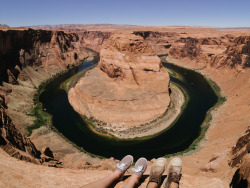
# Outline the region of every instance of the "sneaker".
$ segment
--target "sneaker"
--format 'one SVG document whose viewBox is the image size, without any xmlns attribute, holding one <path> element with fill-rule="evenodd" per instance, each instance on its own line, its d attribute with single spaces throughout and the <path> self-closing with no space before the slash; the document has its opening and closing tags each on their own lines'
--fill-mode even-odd
<svg viewBox="0 0 250 188">
<path fill-rule="evenodd" d="M 133 170 L 133 174 L 137 175 L 141 177 L 147 168 L 147 159 L 143 158 L 140 158 L 140 160 L 139 158 L 135 164 L 134 168 L 131 170 Z"/>
<path fill-rule="evenodd" d="M 149 180 L 148 185 L 150 182 L 154 182 L 157 183 L 158 187 L 160 187 L 161 180 L 162 174 L 163 174 L 165 170 L 166 162 L 167 160 L 164 158 L 158 158 L 153 164 L 151 168 Z"/>
<path fill-rule="evenodd" d="M 129 155 L 126 156 L 121 160 L 119 164 L 117 164 L 117 170 L 121 171 L 123 174 L 124 174 L 127 169 L 132 165 L 133 161 L 133 156 Z"/>
<path fill-rule="evenodd" d="M 181 177 L 182 165 L 182 160 L 178 157 L 174 157 L 170 162 L 167 168 L 167 176 L 164 181 L 163 184 L 163 185 L 165 188 L 169 188 L 172 182 L 180 184 L 179 183 Z"/>
</svg>

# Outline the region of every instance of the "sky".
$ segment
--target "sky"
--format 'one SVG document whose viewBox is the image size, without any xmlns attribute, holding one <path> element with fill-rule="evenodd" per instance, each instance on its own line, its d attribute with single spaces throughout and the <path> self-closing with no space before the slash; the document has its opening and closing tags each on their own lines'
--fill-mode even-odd
<svg viewBox="0 0 250 188">
<path fill-rule="evenodd" d="M 6 24 L 13 27 L 21 26 L 44 25 L 69 24 L 112 24 L 145 25 L 155 26 L 170 25 L 195 26 L 222 27 L 250 27 L 250 0 L 166 0 L 0 0 L 1 11 L 0 12 L 0 24 Z"/>
</svg>

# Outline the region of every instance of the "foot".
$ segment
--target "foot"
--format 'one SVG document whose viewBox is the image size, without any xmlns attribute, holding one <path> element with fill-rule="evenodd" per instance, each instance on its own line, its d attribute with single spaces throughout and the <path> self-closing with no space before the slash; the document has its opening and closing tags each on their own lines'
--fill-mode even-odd
<svg viewBox="0 0 250 188">
<path fill-rule="evenodd" d="M 181 178 L 182 164 L 182 160 L 178 157 L 174 157 L 170 162 L 167 168 L 167 176 L 164 181 L 163 184 L 163 185 L 165 188 L 169 188 L 172 182 L 179 184 L 180 178 Z"/>
<path fill-rule="evenodd" d="M 140 158 L 140 160 L 139 158 L 135 164 L 134 168 L 131 170 L 133 170 L 133 174 L 137 175 L 137 176 L 141 177 L 147 168 L 147 159 L 143 158 Z"/>
<path fill-rule="evenodd" d="M 151 168 L 149 180 L 148 184 L 152 182 L 156 183 L 159 188 L 160 186 L 161 180 L 162 174 L 163 174 L 165 170 L 166 162 L 167 160 L 164 158 L 158 158 L 153 164 Z"/>
<path fill-rule="evenodd" d="M 117 170 L 121 172 L 122 173 L 121 178 L 122 179 L 125 172 L 133 163 L 133 156 L 129 155 L 125 156 L 120 162 L 120 163 L 117 164 Z"/>
</svg>

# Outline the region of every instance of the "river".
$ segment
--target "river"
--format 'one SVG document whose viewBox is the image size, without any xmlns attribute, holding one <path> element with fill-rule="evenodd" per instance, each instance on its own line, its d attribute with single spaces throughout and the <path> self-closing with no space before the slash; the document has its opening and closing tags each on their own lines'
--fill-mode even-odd
<svg viewBox="0 0 250 188">
<path fill-rule="evenodd" d="M 100 156 L 107 157 L 121 158 L 128 154 L 134 155 L 135 159 L 143 156 L 149 159 L 155 158 L 182 151 L 188 148 L 201 133 L 201 126 L 206 116 L 207 111 L 216 104 L 219 99 L 205 78 L 200 74 L 194 71 L 179 67 L 169 63 L 163 63 L 164 66 L 175 73 L 176 77 L 172 75 L 170 76 L 170 80 L 180 86 L 185 92 L 189 100 L 188 101 L 181 115 L 172 127 L 158 135 L 149 139 L 142 139 L 124 140 L 102 136 L 94 133 L 84 122 L 80 115 L 76 112 L 74 110 L 69 103 L 66 91 L 60 87 L 63 82 L 72 76 L 94 65 L 98 60 L 94 60 L 90 61 L 86 61 L 81 65 L 60 76 L 45 86 L 45 91 L 41 94 L 39 99 L 48 113 L 52 115 L 52 122 L 54 127 L 67 138 L 86 151 Z"/>
</svg>

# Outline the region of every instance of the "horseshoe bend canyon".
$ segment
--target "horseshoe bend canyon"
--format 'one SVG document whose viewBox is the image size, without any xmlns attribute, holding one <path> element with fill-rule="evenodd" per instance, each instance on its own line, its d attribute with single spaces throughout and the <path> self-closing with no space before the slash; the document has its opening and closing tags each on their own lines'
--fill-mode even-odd
<svg viewBox="0 0 250 188">
<path fill-rule="evenodd" d="M 181 105 L 189 100 L 183 89 L 171 84 L 170 74 L 178 78 L 178 74 L 162 65 L 166 62 L 198 72 L 203 75 L 212 86 L 219 98 L 217 103 L 207 114 L 202 125 L 207 124 L 207 128 L 198 135 L 192 144 L 185 150 L 172 154 L 180 157 L 183 162 L 182 176 L 179 187 L 243 187 L 250 184 L 250 147 L 249 143 L 250 131 L 250 28 L 240 28 L 221 29 L 201 27 L 173 26 L 141 26 L 97 24 L 98 25 L 46 25 L 18 28 L 13 28 L 6 25 L 0 25 L 0 151 L 0 187 L 80 187 L 106 176 L 114 170 L 119 159 L 98 157 L 85 151 L 64 136 L 53 125 L 53 118 L 50 111 L 44 108 L 39 100 L 39 96 L 46 90 L 46 86 L 61 76 L 93 59 L 93 57 L 99 57 L 98 64 L 92 67 L 83 74 L 79 73 L 65 81 L 69 102 L 74 110 L 82 116 L 86 116 L 85 120 L 95 128 L 97 121 L 100 126 L 116 129 L 133 128 L 152 123 L 161 117 L 167 117 L 166 112 L 173 110 L 175 117 L 168 125 L 175 121 L 184 109 Z M 148 167 L 145 173 L 146 178 L 140 182 L 139 187 L 146 187 L 149 178 L 150 168 L 156 159 L 148 157 Z M 136 133 L 140 140 L 151 134 L 157 134 L 166 128 L 158 129 L 156 123 L 149 128 L 147 135 Z M 114 187 L 123 187 L 130 178 L 118 182 Z M 94 129 L 93 133 L 104 134 L 107 132 L 99 132 Z M 129 169 L 126 175 L 132 174 L 133 170 Z M 173 155 L 166 155 L 167 160 L 171 159 Z M 163 145 L 168 143 L 159 143 Z"/>
</svg>

